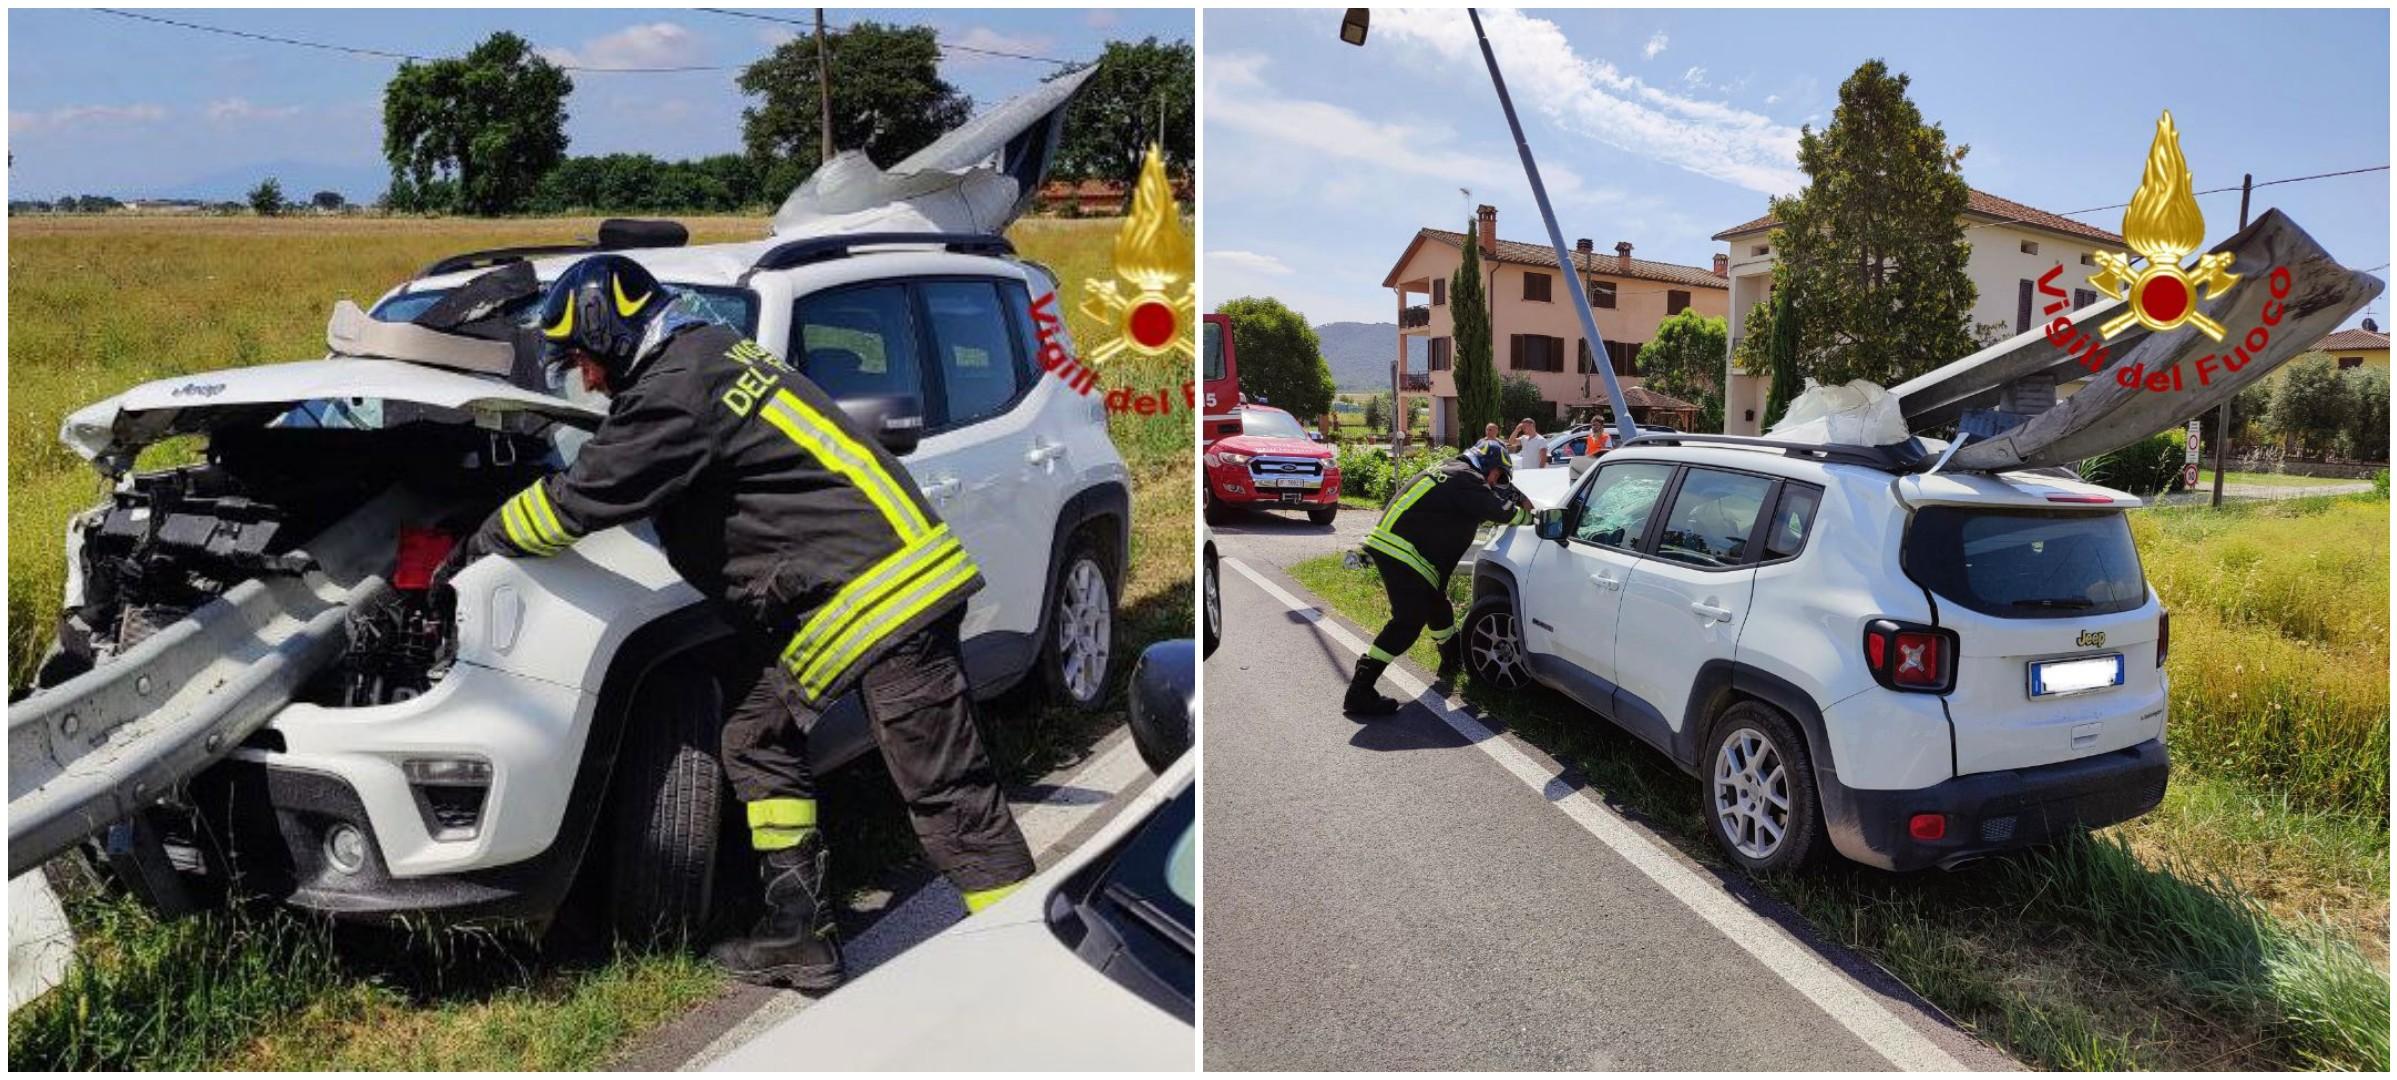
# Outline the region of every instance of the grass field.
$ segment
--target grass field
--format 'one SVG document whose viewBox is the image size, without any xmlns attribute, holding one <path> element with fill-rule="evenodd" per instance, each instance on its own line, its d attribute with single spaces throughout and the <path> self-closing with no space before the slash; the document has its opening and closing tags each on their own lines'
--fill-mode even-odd
<svg viewBox="0 0 2397 1080">
<path fill-rule="evenodd" d="M 682 951 L 626 952 L 592 941 L 545 949 L 505 938 L 340 934 L 277 910 L 233 910 L 167 923 L 126 901 L 86 900 L 70 905 L 84 948 L 71 981 L 9 1019 L 11 1068 L 581 1069 L 605 1066 L 633 1037 L 718 992 L 722 978 Z M 143 381 L 196 370 L 321 356 L 328 308 L 344 296 L 365 304 L 436 257 L 468 249 L 567 240 L 592 233 L 596 220 L 181 219 L 102 217 L 9 223 L 9 656 L 12 686 L 23 681 L 48 643 L 65 572 L 60 542 L 67 517 L 104 496 L 104 483 L 55 438 L 65 413 Z M 1120 610 L 1118 681 L 1150 641 L 1189 635 L 1192 622 L 1193 419 L 1114 416 L 1110 432 L 1134 475 L 1134 546 Z M 872 763 L 828 776 L 823 797 L 838 881 L 870 880 L 918 858 L 903 806 Z M 1123 716 L 1034 708 L 990 717 L 994 758 L 1011 782 L 1024 782 L 1068 762 Z M 1117 220 L 1024 220 L 1009 233 L 1025 256 L 1052 268 L 1072 298 L 1084 279 L 1107 275 Z M 1105 386 L 1179 390 L 1191 377 L 1188 361 L 1120 361 L 1105 372 Z M 686 218 L 696 243 L 762 236 L 759 219 Z M 1067 304 L 1069 330 L 1085 346 L 1110 333 Z"/>
<path fill-rule="evenodd" d="M 2224 473 L 2226 485 L 2246 485 L 2299 488 L 2344 485 L 2362 481 L 2328 477 L 2317 477 L 2293 474 L 2241 472 L 2236 470 Z M 2213 470 L 2201 468 L 2197 490 L 2211 490 Z"/>
<path fill-rule="evenodd" d="M 2032 1066 L 2052 1068 L 2388 1068 L 2388 501 L 2361 497 L 2146 512 L 2133 518 L 2146 572 L 2173 615 L 2171 741 L 2175 770 L 2166 803 L 2154 813 L 2070 845 L 1974 864 L 1956 872 L 1894 875 L 1845 864 L 1759 884 L 1803 912 L 1823 935 L 1868 955 L 1945 1011 Z M 1466 680 L 1465 697 L 1508 728 L 1589 775 L 1595 792 L 1644 816 L 1686 854 L 1722 866 L 1697 810 L 1696 783 L 1647 746 L 1553 693 L 1485 691 Z M 1386 602 L 1371 570 L 1347 570 L 1338 556 L 1298 564 L 1292 574 L 1341 613 L 1369 628 L 1386 619 Z M 1428 669 L 1437 663 L 1427 639 L 1410 656 Z M 1461 612 L 1469 585 L 1460 579 L 1451 592 Z"/>
</svg>

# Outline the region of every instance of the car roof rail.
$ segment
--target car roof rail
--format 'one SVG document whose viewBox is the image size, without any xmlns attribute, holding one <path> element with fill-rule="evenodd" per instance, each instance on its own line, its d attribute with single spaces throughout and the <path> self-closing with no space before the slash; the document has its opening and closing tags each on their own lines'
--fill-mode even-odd
<svg viewBox="0 0 2397 1080">
<path fill-rule="evenodd" d="M 1639 435 L 1618 445 L 1617 450 L 1644 445 L 1660 446 L 1696 444 L 1778 451 L 1785 456 L 1833 463 L 1861 465 L 1891 472 L 1912 472 L 1933 460 L 1917 438 L 1882 446 L 1804 443 L 1775 440 L 1758 437 L 1700 433 L 1661 433 Z"/>
<path fill-rule="evenodd" d="M 859 248 L 887 246 L 936 246 L 954 253 L 994 256 L 1012 256 L 1016 249 L 1005 237 L 991 234 L 921 232 L 882 232 L 815 236 L 796 239 L 777 245 L 760 255 L 749 273 L 783 270 L 814 263 L 849 257 Z"/>
<path fill-rule="evenodd" d="M 634 219 L 605 219 L 599 225 L 595 240 L 560 244 L 514 246 L 467 252 L 439 259 L 417 273 L 418 279 L 546 256 L 653 248 L 685 247 L 689 238 L 688 229 L 677 221 Z"/>
</svg>

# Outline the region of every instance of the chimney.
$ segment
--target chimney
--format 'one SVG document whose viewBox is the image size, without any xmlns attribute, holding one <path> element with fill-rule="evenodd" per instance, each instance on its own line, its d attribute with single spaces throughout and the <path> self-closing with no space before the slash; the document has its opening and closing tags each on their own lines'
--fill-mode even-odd
<svg viewBox="0 0 2397 1080">
<path fill-rule="evenodd" d="M 1495 256 L 1497 238 L 1495 225 L 1497 210 L 1493 205 L 1482 204 L 1477 207 L 1479 242 L 1484 256 Z"/>
<path fill-rule="evenodd" d="M 1586 272 L 1594 267 L 1594 248 L 1592 240 L 1584 237 L 1576 241 L 1576 264 L 1579 269 Z"/>
<path fill-rule="evenodd" d="M 1719 277 L 1727 277 L 1728 261 L 1728 254 L 1719 252 L 1714 254 L 1713 261 L 1713 273 Z"/>
<path fill-rule="evenodd" d="M 1628 273 L 1630 269 L 1631 255 L 1634 246 L 1629 242 L 1619 242 L 1615 245 L 1618 272 Z"/>
</svg>

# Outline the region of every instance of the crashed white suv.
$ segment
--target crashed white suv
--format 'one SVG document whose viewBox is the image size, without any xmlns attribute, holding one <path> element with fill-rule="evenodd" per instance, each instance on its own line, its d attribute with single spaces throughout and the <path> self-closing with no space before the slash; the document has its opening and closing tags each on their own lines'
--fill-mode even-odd
<svg viewBox="0 0 2397 1080">
<path fill-rule="evenodd" d="M 1473 606 L 1465 624 L 1469 673 L 1496 686 L 1548 685 L 1631 732 L 1698 777 L 1706 817 L 1723 849 L 1750 871 L 1795 868 L 1832 849 L 1856 861 L 1895 870 L 1942 866 L 2141 815 L 2159 804 L 2166 788 L 2167 618 L 2143 577 L 2125 513 L 2140 500 L 2051 470 L 1986 473 L 1937 471 L 1888 449 L 1798 445 L 1724 436 L 1645 436 L 1611 452 L 1575 480 L 1563 505 L 1541 511 L 1532 525 L 1498 530 L 1475 561 Z"/>
</svg>

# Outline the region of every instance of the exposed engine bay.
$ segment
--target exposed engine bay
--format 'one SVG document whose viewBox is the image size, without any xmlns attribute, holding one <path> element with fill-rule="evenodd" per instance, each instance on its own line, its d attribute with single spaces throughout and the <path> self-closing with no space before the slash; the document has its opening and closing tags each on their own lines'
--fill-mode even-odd
<svg viewBox="0 0 2397 1080">
<path fill-rule="evenodd" d="M 448 598 L 429 587 L 432 570 L 489 511 L 551 467 L 550 442 L 532 435 L 486 430 L 430 407 L 383 403 L 378 426 L 359 425 L 356 404 L 308 402 L 269 425 L 224 427 L 211 435 L 201 464 L 127 476 L 104 504 L 76 518 L 71 534 L 69 601 L 54 650 L 37 676 L 36 687 L 53 686 L 108 661 L 247 579 L 302 574 L 312 567 L 304 544 L 385 491 L 403 487 L 432 509 L 387 539 L 389 590 L 364 600 L 346 614 L 346 643 L 339 657 L 311 680 L 297 699 L 338 708 L 407 701 L 436 682 L 455 654 L 454 624 Z"/>
</svg>

